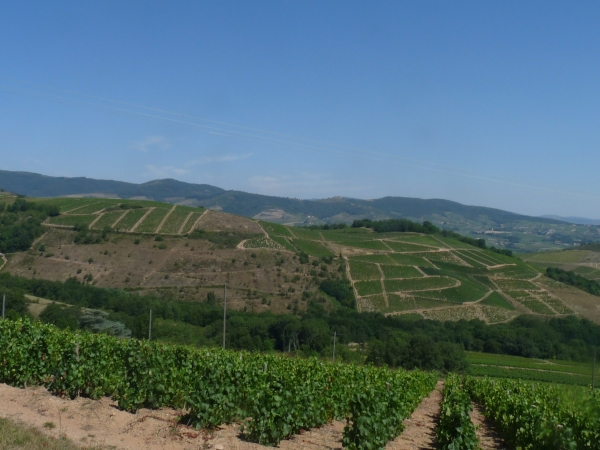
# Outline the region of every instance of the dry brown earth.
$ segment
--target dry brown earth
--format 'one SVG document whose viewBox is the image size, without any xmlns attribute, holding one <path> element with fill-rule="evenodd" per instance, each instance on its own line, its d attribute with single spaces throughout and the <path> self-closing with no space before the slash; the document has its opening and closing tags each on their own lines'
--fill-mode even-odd
<svg viewBox="0 0 600 450">
<path fill-rule="evenodd" d="M 244 217 L 210 210 L 207 210 L 196 228 L 205 230 L 206 231 L 228 231 L 240 233 L 255 234 L 263 235 L 263 231 L 259 224 L 255 221 Z"/>
<path fill-rule="evenodd" d="M 592 295 L 582 290 L 550 279 L 546 277 L 541 277 L 535 281 L 540 286 L 552 294 L 563 300 L 569 307 L 582 316 L 600 325 L 600 297 Z"/>
<path fill-rule="evenodd" d="M 151 293 L 170 298 L 189 301 L 204 301 L 208 292 L 215 291 L 218 300 L 222 295 L 222 286 L 227 280 L 228 288 L 228 305 L 233 308 L 260 312 L 268 309 L 278 313 L 289 312 L 296 303 L 301 311 L 308 303 L 302 300 L 302 293 L 305 289 L 316 293 L 317 287 L 309 273 L 313 266 L 306 264 L 302 265 L 292 253 L 266 249 L 221 249 L 207 241 L 177 237 L 165 236 L 163 242 L 156 242 L 151 235 L 112 234 L 110 241 L 101 244 L 77 245 L 73 243 L 75 232 L 64 229 L 50 228 L 39 242 L 45 244 L 45 252 L 30 251 L 10 255 L 9 262 L 4 269 L 16 275 L 62 281 L 70 277 L 82 278 L 89 273 L 97 287 L 135 288 L 141 293 Z M 337 270 L 337 265 L 332 265 L 330 270 Z M 166 249 L 159 248 L 159 244 L 165 244 Z M 136 245 L 134 239 L 139 239 L 140 243 Z M 292 281 L 297 274 L 300 279 Z"/>
<path fill-rule="evenodd" d="M 502 439 L 498 434 L 494 426 L 489 419 L 484 416 L 482 407 L 476 404 L 473 404 L 473 409 L 470 414 L 472 421 L 476 428 L 476 434 L 479 441 L 479 446 L 481 450 L 503 450 L 508 449 Z"/>
<path fill-rule="evenodd" d="M 0 416 L 31 426 L 50 436 L 57 438 L 63 436 L 81 445 L 96 445 L 118 449 L 157 449 L 189 450 L 193 449 L 256 450 L 271 448 L 245 441 L 239 430 L 239 424 L 224 425 L 213 431 L 192 429 L 176 422 L 185 412 L 170 409 L 152 410 L 143 409 L 134 414 L 118 410 L 115 403 L 108 398 L 97 400 L 78 398 L 74 400 L 61 399 L 50 394 L 42 387 L 21 389 L 0 384 Z M 430 396 L 424 399 L 410 418 L 406 420 L 404 433 L 385 447 L 389 450 L 433 449 L 435 444 L 435 428 L 439 414 L 441 381 Z M 280 443 L 279 448 L 290 450 L 307 450 L 342 449 L 342 435 L 344 422 L 334 421 L 320 428 L 302 432 Z M 47 428 L 50 422 L 55 428 Z"/>
</svg>

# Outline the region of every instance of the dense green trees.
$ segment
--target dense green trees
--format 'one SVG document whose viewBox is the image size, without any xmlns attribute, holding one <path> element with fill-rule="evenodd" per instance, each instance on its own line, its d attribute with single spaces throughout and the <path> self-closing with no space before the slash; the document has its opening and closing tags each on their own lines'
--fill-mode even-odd
<svg viewBox="0 0 600 450">
<path fill-rule="evenodd" d="M 203 239 L 208 241 L 215 245 L 216 248 L 235 248 L 242 240 L 255 238 L 260 236 L 255 234 L 232 232 L 209 232 L 199 229 L 195 229 L 189 236 L 190 239 Z"/>
<path fill-rule="evenodd" d="M 387 365 L 391 367 L 402 367 L 408 369 L 418 368 L 423 370 L 464 371 L 467 367 L 463 345 L 442 341 L 437 343 L 430 335 L 418 334 L 413 336 L 404 338 L 400 335 L 396 335 L 383 341 L 375 340 L 369 343 L 368 353 L 366 361 L 378 365 Z"/>
<path fill-rule="evenodd" d="M 348 228 L 348 225 L 345 223 L 333 223 L 333 224 L 311 225 L 304 227 L 313 230 L 335 230 Z"/>
<path fill-rule="evenodd" d="M 320 289 L 327 294 L 335 298 L 342 305 L 352 309 L 355 302 L 354 293 L 348 280 L 344 279 L 326 279 L 320 283 Z"/>
<path fill-rule="evenodd" d="M 574 360 L 586 360 L 590 358 L 592 346 L 600 344 L 600 327 L 588 320 L 572 316 L 547 320 L 522 316 L 506 324 L 488 325 L 478 320 L 445 323 L 406 316 L 386 317 L 377 313 L 359 313 L 352 309 L 341 307 L 328 313 L 318 301 L 308 300 L 306 313 L 300 315 L 228 311 L 227 347 L 257 351 L 293 351 L 303 355 L 320 355 L 329 357 L 332 353 L 333 333 L 337 335 L 337 356 L 345 360 L 362 360 L 364 354 L 353 350 L 361 347 L 371 363 L 393 366 L 432 368 L 447 370 L 458 370 L 464 366 L 463 349 L 529 357 Z M 219 346 L 222 338 L 222 299 L 210 292 L 205 301 L 185 302 L 171 300 L 114 289 L 99 288 L 71 279 L 64 283 L 18 277 L 0 272 L 0 293 L 6 291 L 9 314 L 15 317 L 25 314 L 24 292 L 79 307 L 101 309 L 109 313 L 107 320 L 123 323 L 134 337 L 147 338 L 149 308 L 154 312 L 153 336 L 165 341 L 195 345 Z M 56 317 L 59 310 L 50 310 L 45 320 L 61 325 Z M 357 343 L 349 348 L 347 343 Z"/>
<path fill-rule="evenodd" d="M 578 275 L 571 271 L 567 271 L 557 268 L 546 268 L 546 274 L 548 277 L 563 283 L 571 285 L 588 292 L 593 295 L 600 296 L 600 283 L 586 278 L 582 276 Z"/>
<path fill-rule="evenodd" d="M 352 225 L 353 228 L 359 228 L 363 227 L 367 228 L 371 228 L 376 232 L 413 232 L 431 234 L 440 232 L 440 229 L 427 220 L 421 224 L 405 219 L 390 219 L 377 221 L 373 221 L 369 219 L 363 219 L 361 220 L 355 220 Z"/>
<path fill-rule="evenodd" d="M 30 248 L 32 242 L 44 232 L 43 226 L 40 224 L 49 216 L 55 216 L 59 214 L 58 208 L 53 205 L 48 205 L 40 204 L 28 201 L 22 198 L 18 198 L 11 204 L 0 203 L 0 252 L 7 253 L 26 250 Z"/>
<path fill-rule="evenodd" d="M 453 231 L 444 229 L 440 229 L 427 220 L 421 224 L 405 219 L 391 219 L 376 221 L 366 219 L 353 221 L 352 227 L 357 228 L 364 227 L 373 229 L 376 232 L 384 233 L 385 232 L 413 232 L 429 234 L 438 234 L 445 237 L 450 237 L 482 249 L 488 249 L 485 239 L 467 237 Z M 506 249 L 499 249 L 493 246 L 489 250 L 508 256 L 513 256 L 513 251 Z"/>
</svg>

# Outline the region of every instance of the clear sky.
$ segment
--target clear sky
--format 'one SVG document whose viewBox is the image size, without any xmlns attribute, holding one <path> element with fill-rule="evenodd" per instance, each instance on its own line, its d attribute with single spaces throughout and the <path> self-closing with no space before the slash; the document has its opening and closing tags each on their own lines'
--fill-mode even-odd
<svg viewBox="0 0 600 450">
<path fill-rule="evenodd" d="M 257 193 L 301 198 L 402 196 L 446 199 L 533 215 L 554 214 L 600 218 L 600 3 L 596 1 L 324 1 L 76 1 L 0 1 L 0 168 L 63 176 L 80 176 L 138 182 L 164 177 Z"/>
</svg>

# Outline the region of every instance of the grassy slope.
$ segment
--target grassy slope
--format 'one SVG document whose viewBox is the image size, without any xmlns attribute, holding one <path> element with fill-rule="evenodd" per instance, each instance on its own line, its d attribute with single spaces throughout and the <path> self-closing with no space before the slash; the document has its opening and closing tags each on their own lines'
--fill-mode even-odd
<svg viewBox="0 0 600 450">
<path fill-rule="evenodd" d="M 570 361 L 550 360 L 542 360 L 513 356 L 474 352 L 466 352 L 468 361 L 470 365 L 470 372 L 475 375 L 508 378 L 515 378 L 554 383 L 585 385 L 591 384 L 592 368 L 590 363 L 582 363 Z"/>
<path fill-rule="evenodd" d="M 443 320 L 452 320 L 478 318 L 490 322 L 505 321 L 521 313 L 537 314 L 548 316 L 568 313 L 572 311 L 560 298 L 534 283 L 540 272 L 518 259 L 466 245 L 453 239 L 412 233 L 374 233 L 367 230 L 360 232 L 354 229 L 334 230 L 318 232 L 299 228 L 262 222 L 263 227 L 271 239 L 283 244 L 292 251 L 300 250 L 317 257 L 325 256 L 322 250 L 325 246 L 335 255 L 340 254 L 346 258 L 349 264 L 349 273 L 359 298 L 359 309 L 380 311 L 386 313 L 405 313 L 418 310 L 426 317 L 433 317 Z M 400 292 L 401 297 L 392 297 Z M 436 311 L 429 314 L 428 309 Z M 454 304 L 457 308 L 449 309 Z"/>
<path fill-rule="evenodd" d="M 34 428 L 8 419 L 0 418 L 0 450 L 11 450 L 15 449 L 24 450 L 37 450 L 42 448 L 49 450 L 74 450 L 83 448 L 66 439 L 55 439 L 46 436 Z M 56 425 L 48 421 L 48 427 L 56 428 Z M 101 448 L 99 447 L 85 447 L 88 448 Z"/>
<path fill-rule="evenodd" d="M 523 259 L 539 269 L 544 270 L 548 267 L 555 267 L 574 272 L 589 279 L 600 281 L 600 252 L 587 250 L 562 250 L 564 251 L 541 252 L 521 255 Z"/>
</svg>

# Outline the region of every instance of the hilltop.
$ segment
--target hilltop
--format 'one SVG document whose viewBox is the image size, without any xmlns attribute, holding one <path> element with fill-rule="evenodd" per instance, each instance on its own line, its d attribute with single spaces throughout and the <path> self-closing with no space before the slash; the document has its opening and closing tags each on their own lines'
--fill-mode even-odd
<svg viewBox="0 0 600 450">
<path fill-rule="evenodd" d="M 411 314 L 438 320 L 480 319 L 488 323 L 506 322 L 522 314 L 552 317 L 578 313 L 600 322 L 595 303 L 575 290 L 543 277 L 540 271 L 518 259 L 437 234 L 401 232 L 378 233 L 368 228 L 312 229 L 282 225 L 200 208 L 149 201 L 89 198 L 36 199 L 37 204 L 58 208 L 60 214 L 48 217 L 44 223 L 45 233 L 35 241 L 30 250 L 11 254 L 4 270 L 25 277 L 63 281 L 72 278 L 101 287 L 118 288 L 180 301 L 206 301 L 208 295 L 222 296 L 223 285 L 228 285 L 228 304 L 233 308 L 256 312 L 269 311 L 280 313 L 304 311 L 312 300 L 331 310 L 345 304 L 362 312 L 380 312 L 387 315 Z"/>
<path fill-rule="evenodd" d="M 564 248 L 578 243 L 599 239 L 600 227 L 589 225 L 577 225 L 554 219 L 527 216 L 492 208 L 465 205 L 448 200 L 395 197 L 368 200 L 339 197 L 317 200 L 304 200 L 255 194 L 238 191 L 228 191 L 211 185 L 185 183 L 172 179 L 156 180 L 141 184 L 137 184 L 108 180 L 98 180 L 81 177 L 72 178 L 47 176 L 26 172 L 0 171 L 0 188 L 32 197 L 48 197 L 71 196 L 88 197 L 137 198 L 190 206 L 201 206 L 210 209 L 262 220 L 289 225 L 305 225 L 342 222 L 346 223 L 365 218 L 376 220 L 391 218 L 404 218 L 421 222 L 427 220 L 442 228 L 450 229 L 465 235 L 484 237 L 491 245 L 525 252 Z"/>
</svg>

